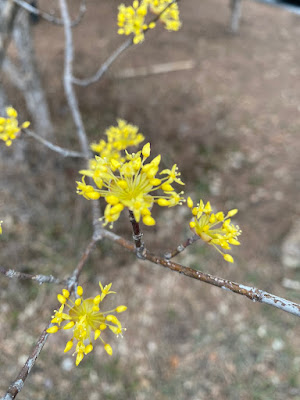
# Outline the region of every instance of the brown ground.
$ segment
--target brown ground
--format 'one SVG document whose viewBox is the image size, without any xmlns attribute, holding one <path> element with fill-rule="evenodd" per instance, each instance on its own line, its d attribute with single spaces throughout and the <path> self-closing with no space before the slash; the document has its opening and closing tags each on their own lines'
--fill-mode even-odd
<svg viewBox="0 0 300 400">
<path fill-rule="evenodd" d="M 300 303 L 300 292 L 283 289 L 281 282 L 284 277 L 297 279 L 297 272 L 285 271 L 280 262 L 280 247 L 299 211 L 300 93 L 300 18 L 284 11 L 252 2 L 244 2 L 240 32 L 235 36 L 228 33 L 229 8 L 227 3 L 219 0 L 184 0 L 180 5 L 183 27 L 179 33 L 169 33 L 160 28 L 150 32 L 142 45 L 133 47 L 117 61 L 102 81 L 88 88 L 78 88 L 77 93 L 90 140 L 98 139 L 108 125 L 114 124 L 118 116 L 138 125 L 152 145 L 152 154 L 162 153 L 166 165 L 178 164 L 186 185 L 185 191 L 195 199 L 209 200 L 217 209 L 239 208 L 236 219 L 243 231 L 242 246 L 234 250 L 235 264 L 229 266 L 211 248 L 196 244 L 177 260 L 183 264 L 271 292 Z M 246 299 L 138 261 L 128 254 L 115 254 L 121 250 L 105 241 L 96 249 L 80 280 L 94 294 L 99 280 L 113 283 L 118 295 L 115 302 L 128 304 L 128 312 L 121 317 L 128 330 L 122 340 L 111 339 L 115 355 L 110 359 L 99 345 L 77 368 L 73 368 L 73 359 L 62 353 L 68 335 L 53 336 L 48 341 L 19 399 L 171 399 L 177 400 L 228 399 L 300 399 L 300 340 L 298 319 L 281 311 L 250 302 Z M 87 201 L 75 195 L 74 184 L 82 164 L 47 153 L 47 159 L 39 157 L 41 147 L 31 141 L 26 150 L 27 161 L 15 163 L 2 176 L 1 217 L 4 221 L 4 234 L 1 240 L 1 264 L 28 272 L 46 273 L 64 277 L 72 271 L 91 233 Z M 55 288 L 1 278 L 0 309 L 0 388 L 3 393 L 21 367 L 56 305 Z M 63 29 L 41 22 L 34 28 L 39 66 L 57 129 L 57 144 L 78 149 L 75 131 L 67 108 L 62 86 L 63 52 Z M 123 40 L 116 32 L 117 0 L 90 0 L 84 21 L 74 30 L 76 49 L 75 73 L 79 77 L 89 76 Z M 160 212 L 156 228 L 144 230 L 147 247 L 161 251 L 176 247 L 186 236 L 189 216 L 183 207 Z M 193 60 L 196 66 L 192 70 L 122 80 L 117 76 L 126 68 L 135 68 L 185 60 Z M 115 227 L 116 232 L 130 238 L 130 226 L 124 217 Z M 51 9 L 56 2 L 39 1 L 43 9 Z M 8 163 L 13 148 L 4 150 L 3 160 Z M 10 101 L 16 106 L 22 104 L 15 94 Z"/>
</svg>

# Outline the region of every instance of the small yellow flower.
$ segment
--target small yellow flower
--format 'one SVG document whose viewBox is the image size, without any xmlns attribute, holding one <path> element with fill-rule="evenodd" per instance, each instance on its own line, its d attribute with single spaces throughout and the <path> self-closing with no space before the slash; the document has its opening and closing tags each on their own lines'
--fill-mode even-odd
<svg viewBox="0 0 300 400">
<path fill-rule="evenodd" d="M 3 221 L 0 221 L 0 236 L 2 233 L 2 225 Z"/>
<path fill-rule="evenodd" d="M 96 341 L 99 337 L 107 353 L 112 356 L 112 347 L 104 341 L 102 337 L 102 331 L 108 328 L 116 335 L 122 335 L 122 331 L 125 330 L 116 316 L 112 314 L 113 312 L 120 313 L 126 311 L 127 307 L 123 305 L 116 307 L 115 309 L 104 312 L 100 310 L 100 304 L 107 295 L 116 292 L 110 291 L 111 283 L 103 288 L 101 282 L 98 283 L 102 292 L 93 298 L 83 299 L 83 288 L 78 285 L 77 292 L 78 297 L 74 302 L 68 298 L 70 295 L 67 289 L 63 289 L 62 294 L 58 294 L 57 298 L 61 305 L 52 318 L 51 323 L 56 324 L 47 329 L 47 333 L 55 333 L 61 329 L 68 330 L 73 328 L 73 337 L 67 343 L 64 352 L 71 350 L 75 341 L 76 347 L 74 354 L 77 354 L 76 359 L 76 365 L 77 367 L 86 354 L 90 353 L 93 349 L 92 340 Z M 64 312 L 66 306 L 68 311 Z M 67 322 L 64 326 L 60 324 Z"/>
<path fill-rule="evenodd" d="M 109 223 L 111 228 L 125 207 L 132 211 L 137 222 L 142 219 L 144 224 L 150 226 L 155 224 L 155 220 L 151 215 L 151 210 L 154 203 L 156 203 L 160 206 L 172 207 L 183 202 L 182 196 L 183 192 L 177 193 L 171 184 L 174 182 L 183 186 L 176 164 L 169 170 L 163 170 L 160 174 L 165 176 L 159 178 L 156 176 L 159 170 L 159 166 L 161 159 L 160 154 L 147 164 L 146 160 L 150 155 L 150 143 L 147 143 L 141 151 L 132 154 L 126 153 L 126 162 L 120 162 L 114 159 L 110 160 L 96 156 L 94 165 L 92 170 L 84 170 L 79 172 L 93 178 L 96 188 L 85 184 L 83 177 L 82 182 L 77 182 L 77 193 L 89 199 L 100 197 L 104 197 L 107 203 L 104 214 L 105 226 Z M 160 189 L 164 194 L 152 194 Z"/>
<path fill-rule="evenodd" d="M 150 6 L 150 11 L 157 15 L 161 14 L 159 20 L 164 24 L 166 29 L 170 31 L 177 31 L 181 28 L 181 23 L 179 17 L 179 13 L 178 4 L 174 1 L 167 9 L 166 7 L 173 1 L 169 0 L 143 0 Z"/>
<path fill-rule="evenodd" d="M 239 210 L 235 209 L 228 212 L 225 217 L 223 212 L 211 213 L 213 212 L 209 201 L 205 206 L 202 200 L 197 204 L 197 207 L 193 207 L 193 202 L 190 197 L 187 200 L 188 207 L 192 210 L 193 218 L 190 224 L 190 228 L 205 242 L 214 246 L 217 251 L 222 254 L 224 259 L 228 262 L 235 262 L 232 256 L 221 251 L 219 247 L 226 250 L 230 250 L 231 249 L 230 245 L 241 245 L 237 238 L 242 232 L 239 227 L 239 226 L 231 224 L 230 218 L 236 214 Z"/>
<path fill-rule="evenodd" d="M 118 34 L 127 35 L 134 34 L 133 43 L 138 44 L 144 40 L 144 34 L 145 30 L 149 29 L 154 28 L 155 24 L 151 22 L 148 26 L 145 22 L 145 18 L 148 10 L 148 4 L 144 0 L 138 1 L 139 0 L 134 0 L 132 6 L 127 7 L 123 4 L 119 5 L 118 22 L 118 27 L 119 25 Z"/>
<path fill-rule="evenodd" d="M 31 124 L 27 121 L 23 123 L 23 124 L 19 126 L 18 123 L 18 118 L 17 120 L 18 115 L 17 111 L 12 107 L 7 107 L 6 110 L 7 118 L 3 117 L 0 117 L 0 139 L 6 142 L 6 146 L 10 146 L 12 144 L 12 140 L 14 140 L 15 139 L 22 128 L 27 128 Z"/>
<path fill-rule="evenodd" d="M 126 149 L 131 146 L 136 146 L 144 140 L 144 136 L 139 132 L 139 128 L 136 126 L 128 123 L 122 119 L 117 119 L 118 126 L 111 126 L 107 129 L 105 133 L 107 137 L 107 143 L 105 140 L 101 140 L 97 143 L 92 143 L 91 148 L 94 152 L 98 153 L 100 157 L 105 158 L 118 160 L 122 160 L 121 151 Z"/>
</svg>

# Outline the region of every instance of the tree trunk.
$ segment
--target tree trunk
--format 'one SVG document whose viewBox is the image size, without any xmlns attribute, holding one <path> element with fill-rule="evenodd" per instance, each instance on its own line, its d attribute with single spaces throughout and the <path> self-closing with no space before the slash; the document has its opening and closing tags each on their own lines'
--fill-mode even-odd
<svg viewBox="0 0 300 400">
<path fill-rule="evenodd" d="M 24 82 L 22 90 L 26 103 L 28 109 L 30 113 L 35 130 L 41 136 L 50 140 L 53 139 L 53 128 L 50 117 L 47 101 L 41 83 L 36 63 L 33 44 L 30 24 L 29 19 L 29 14 L 24 10 L 20 10 L 16 18 L 13 34 L 17 49 L 21 67 L 21 74 L 24 78 Z"/>
</svg>

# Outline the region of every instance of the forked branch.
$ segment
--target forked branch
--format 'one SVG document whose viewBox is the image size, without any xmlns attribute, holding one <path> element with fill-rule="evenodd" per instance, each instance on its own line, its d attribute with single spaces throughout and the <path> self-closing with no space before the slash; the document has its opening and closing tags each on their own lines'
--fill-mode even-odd
<svg viewBox="0 0 300 400">
<path fill-rule="evenodd" d="M 39 16 L 49 22 L 53 24 L 62 26 L 64 24 L 63 20 L 58 18 L 35 7 L 23 0 L 13 0 L 16 4 L 23 8 L 27 11 L 37 16 Z M 73 27 L 79 24 L 83 17 L 86 11 L 86 0 L 82 0 L 80 6 L 78 16 L 71 23 L 71 27 Z"/>
<path fill-rule="evenodd" d="M 143 253 L 143 258 L 156 264 L 189 277 L 218 287 L 246 297 L 254 302 L 258 302 L 272 306 L 300 317 L 300 305 L 262 290 L 225 279 L 184 266 L 181 265 L 172 261 L 153 254 L 146 250 Z M 134 244 L 115 234 L 106 230 L 101 234 L 105 237 L 111 240 L 132 252 L 135 253 L 136 249 Z"/>
</svg>

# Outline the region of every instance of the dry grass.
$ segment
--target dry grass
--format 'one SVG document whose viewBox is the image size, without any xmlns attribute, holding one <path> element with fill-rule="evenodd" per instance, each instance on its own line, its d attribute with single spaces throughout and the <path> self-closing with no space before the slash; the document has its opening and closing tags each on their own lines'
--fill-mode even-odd
<svg viewBox="0 0 300 400">
<path fill-rule="evenodd" d="M 299 211 L 297 177 L 299 169 L 299 64 L 299 19 L 282 11 L 245 1 L 243 22 L 238 37 L 230 36 L 226 31 L 228 6 L 216 0 L 206 1 L 190 0 L 181 3 L 183 28 L 177 35 L 159 30 L 151 32 L 143 45 L 131 49 L 118 61 L 109 75 L 101 83 L 77 91 L 90 139 L 94 139 L 119 116 L 136 124 L 152 143 L 153 153 L 163 152 L 166 166 L 176 162 L 182 171 L 187 193 L 197 198 L 202 197 L 223 210 L 238 206 L 240 212 L 236 218 L 243 230 L 242 246 L 235 251 L 236 264 L 228 266 L 210 248 L 196 244 L 178 259 L 181 263 L 227 278 L 261 288 L 299 303 L 300 293 L 282 288 L 282 277 L 297 279 L 297 273 L 285 271 L 280 263 L 280 244 Z M 80 282 L 94 294 L 99 280 L 113 283 L 118 295 L 118 304 L 128 304 L 128 311 L 123 314 L 127 331 L 122 340 L 113 339 L 114 356 L 109 358 L 100 345 L 75 369 L 73 358 L 62 354 L 68 336 L 56 335 L 49 339 L 20 396 L 32 399 L 150 399 L 199 400 L 206 399 L 281 400 L 300 398 L 299 385 L 300 356 L 299 325 L 296 317 L 189 279 L 139 261 L 105 240 L 96 249 L 83 272 Z M 1 247 L 1 264 L 27 272 L 35 272 L 65 277 L 73 270 L 91 234 L 87 203 L 75 194 L 75 181 L 82 166 L 78 161 L 62 160 L 55 155 L 41 152 L 40 146 L 31 141 L 25 146 L 24 159 L 14 162 L 11 149 L 1 149 L 1 218 L 5 221 Z M 56 305 L 56 289 L 51 286 L 37 286 L 28 282 L 16 282 L 0 277 L 0 390 L 4 392 L 21 367 Z M 61 81 L 63 46 L 61 30 L 41 22 L 35 29 L 39 63 L 57 129 L 57 142 L 62 145 L 77 148 L 76 136 L 66 107 Z M 77 51 L 77 76 L 88 75 L 122 40 L 115 35 L 116 2 L 94 1 L 89 2 L 86 20 L 75 30 Z M 144 230 L 147 247 L 161 252 L 174 247 L 186 238 L 189 215 L 178 208 L 160 214 L 156 228 Z M 124 67 L 137 67 L 193 58 L 197 66 L 192 70 L 125 80 L 114 79 L 114 75 Z M 130 225 L 125 216 L 115 228 L 119 234 L 130 237 Z M 12 104 L 23 106 L 10 88 Z"/>
</svg>

